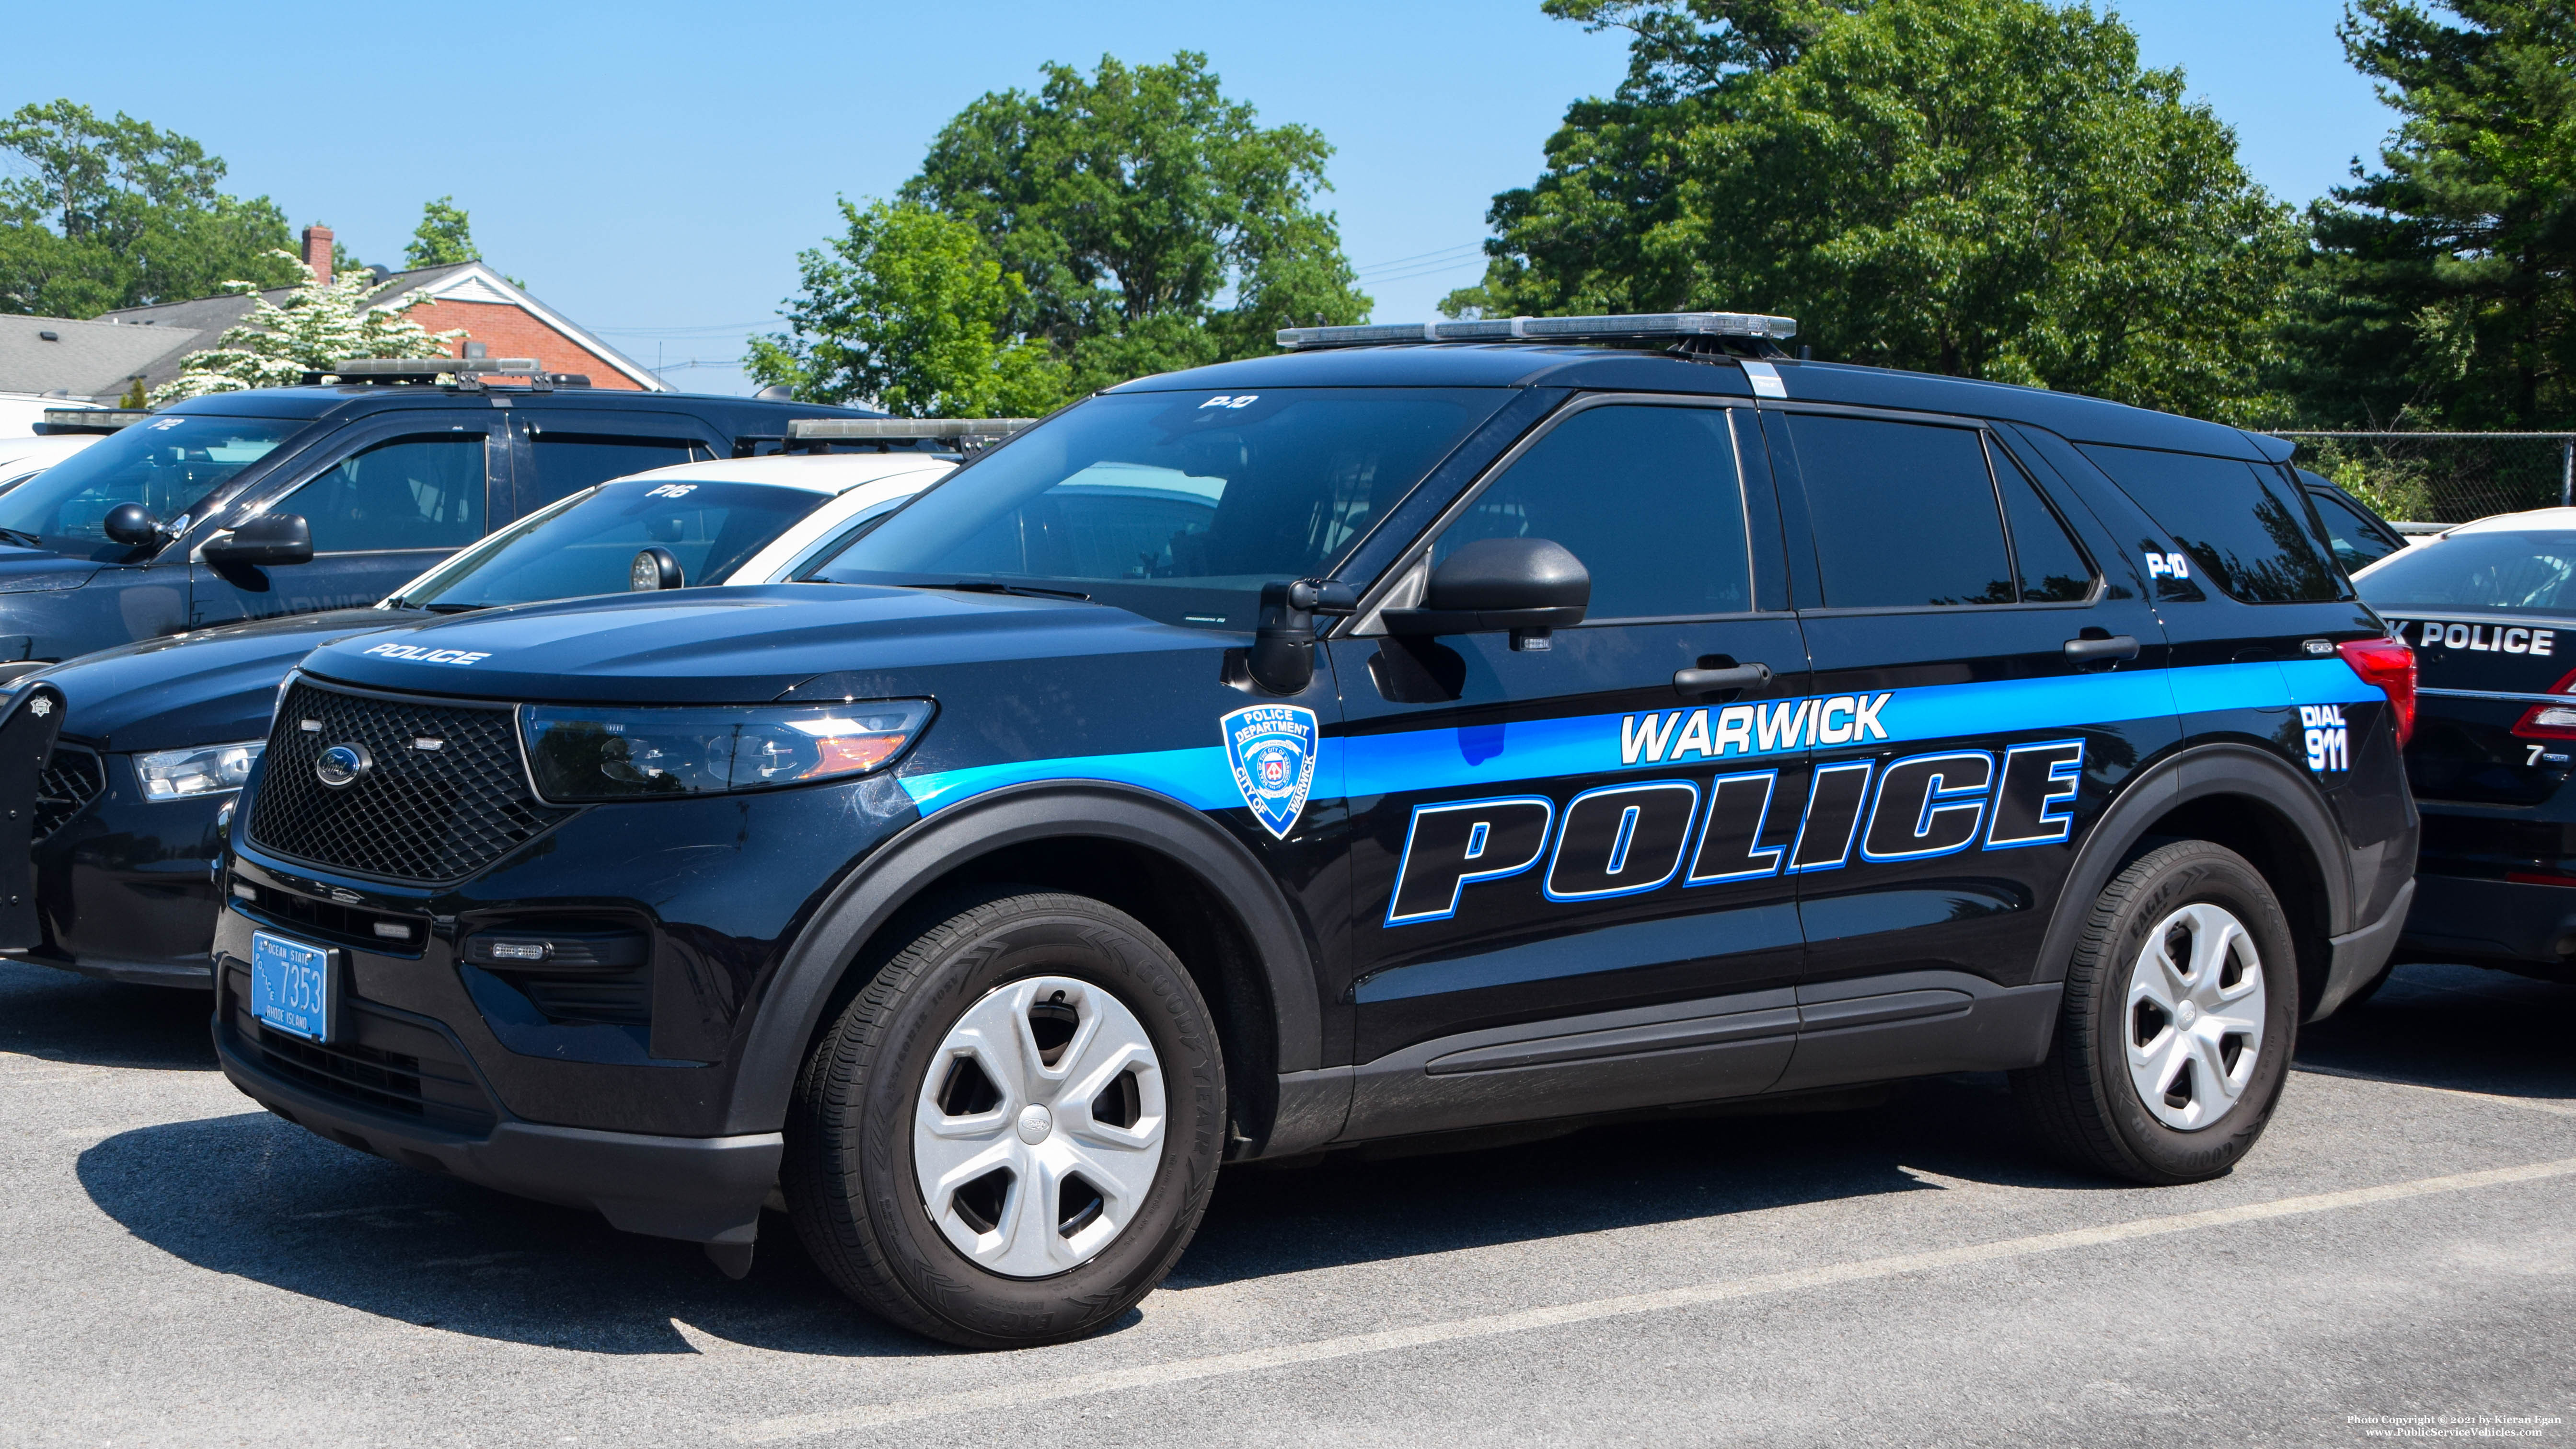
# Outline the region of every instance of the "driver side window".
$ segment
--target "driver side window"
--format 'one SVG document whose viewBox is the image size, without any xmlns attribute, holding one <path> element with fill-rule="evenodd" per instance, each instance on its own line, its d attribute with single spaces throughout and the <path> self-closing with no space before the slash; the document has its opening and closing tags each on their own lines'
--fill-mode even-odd
<svg viewBox="0 0 2576 1449">
<path fill-rule="evenodd" d="M 390 440 L 357 453 L 295 490 L 269 511 L 301 514 L 308 520 L 316 553 L 459 548 L 483 536 L 486 440 L 481 434 L 449 433 Z"/>
</svg>

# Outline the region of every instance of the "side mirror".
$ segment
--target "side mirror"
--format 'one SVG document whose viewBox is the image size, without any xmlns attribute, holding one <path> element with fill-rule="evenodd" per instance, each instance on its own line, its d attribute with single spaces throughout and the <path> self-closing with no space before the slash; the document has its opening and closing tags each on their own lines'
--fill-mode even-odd
<svg viewBox="0 0 2576 1449">
<path fill-rule="evenodd" d="M 665 548 L 654 546 L 641 550 L 630 564 L 630 591 L 655 591 L 685 588 L 684 571 L 675 556 Z"/>
<path fill-rule="evenodd" d="M 202 555 L 209 563 L 221 566 L 278 566 L 309 562 L 314 555 L 307 518 L 296 514 L 260 514 L 243 521 L 239 526 L 203 546 Z"/>
<path fill-rule="evenodd" d="M 1385 610 L 1382 616 L 1390 633 L 1416 636 L 1508 631 L 1543 639 L 1547 630 L 1581 623 L 1589 604 L 1590 582 L 1588 570 L 1567 548 L 1546 539 L 1485 539 L 1462 546 L 1431 573 L 1423 607 Z"/>
<path fill-rule="evenodd" d="M 160 521 L 141 504 L 130 502 L 118 505 L 108 511 L 102 523 L 102 531 L 110 541 L 135 547 L 150 542 L 159 537 Z"/>
</svg>

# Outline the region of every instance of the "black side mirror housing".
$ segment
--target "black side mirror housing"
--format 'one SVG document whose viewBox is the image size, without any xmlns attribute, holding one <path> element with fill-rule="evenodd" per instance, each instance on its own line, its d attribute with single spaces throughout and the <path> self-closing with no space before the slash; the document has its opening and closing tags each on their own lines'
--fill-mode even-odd
<svg viewBox="0 0 2576 1449">
<path fill-rule="evenodd" d="M 1432 572 L 1422 607 L 1384 610 L 1382 616 L 1390 634 L 1425 635 L 1541 631 L 1580 624 L 1588 608 L 1590 585 L 1588 570 L 1569 550 L 1549 539 L 1481 539 L 1460 548 Z"/>
<path fill-rule="evenodd" d="M 658 546 L 651 546 L 639 551 L 630 564 L 630 591 L 655 591 L 685 588 L 683 567 L 669 550 Z"/>
<path fill-rule="evenodd" d="M 136 547 L 154 541 L 159 535 L 160 521 L 142 504 L 129 502 L 115 506 L 109 510 L 102 522 L 102 531 L 110 541 Z"/>
<path fill-rule="evenodd" d="M 1352 584 L 1310 579 L 1264 585 L 1255 640 L 1246 657 L 1247 671 L 1254 684 L 1272 693 L 1291 695 L 1303 692 L 1314 679 L 1313 652 L 1316 616 L 1346 616 L 1357 611 L 1358 593 Z"/>
<path fill-rule="evenodd" d="M 243 521 L 239 526 L 205 545 L 201 553 L 209 563 L 220 566 L 278 566 L 309 562 L 314 554 L 307 518 L 296 514 L 262 514 Z"/>
</svg>

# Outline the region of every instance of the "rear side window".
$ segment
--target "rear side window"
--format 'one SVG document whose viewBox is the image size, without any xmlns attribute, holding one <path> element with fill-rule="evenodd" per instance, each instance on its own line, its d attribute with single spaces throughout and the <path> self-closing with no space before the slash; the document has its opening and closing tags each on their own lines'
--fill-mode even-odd
<svg viewBox="0 0 2576 1449">
<path fill-rule="evenodd" d="M 1973 429 L 1826 415 L 1793 414 L 1784 416 L 1808 502 L 1825 607 L 1928 607 L 2009 604 L 2016 601 L 2013 571 L 1981 436 Z"/>
<path fill-rule="evenodd" d="M 2094 580 L 2093 569 L 2065 525 L 2010 456 L 1996 453 L 1996 475 L 2008 516 L 2024 602 L 2079 602 L 2090 595 Z"/>
<path fill-rule="evenodd" d="M 521 510 L 528 511 L 604 482 L 651 469 L 713 458 L 710 450 L 687 439 L 564 434 L 540 431 L 532 438 L 535 476 L 533 492 L 524 482 L 518 490 Z"/>
<path fill-rule="evenodd" d="M 1542 437 L 1476 497 L 1436 540 L 1434 567 L 1465 543 L 1494 538 L 1542 538 L 1561 544 L 1583 562 L 1593 581 L 1587 617 L 1594 620 L 1700 616 L 1752 609 L 1745 514 L 1727 413 L 1717 408 L 1611 405 L 1578 412 Z"/>
<path fill-rule="evenodd" d="M 2405 547 L 2403 539 L 2391 535 L 2337 494 L 2311 488 L 2308 493 L 2326 529 L 2327 541 L 2339 564 L 2350 574 L 2362 568 Z"/>
<path fill-rule="evenodd" d="M 2080 450 L 2124 489 L 2185 550 L 2202 573 L 2233 598 L 2250 603 L 2321 602 L 2344 596 L 2335 569 L 2316 540 L 2318 531 L 2305 499 L 2292 491 L 2275 470 L 2241 461 L 2189 454 L 2083 443 Z"/>
</svg>

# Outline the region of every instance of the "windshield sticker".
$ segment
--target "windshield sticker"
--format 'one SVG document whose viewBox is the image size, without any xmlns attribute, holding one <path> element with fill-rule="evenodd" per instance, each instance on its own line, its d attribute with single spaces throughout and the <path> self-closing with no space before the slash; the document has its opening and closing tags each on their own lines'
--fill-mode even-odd
<svg viewBox="0 0 2576 1449">
<path fill-rule="evenodd" d="M 463 651 L 452 649 L 434 649 L 405 644 L 385 643 L 367 648 L 363 654 L 428 663 L 469 666 L 490 657 L 489 651 Z"/>
<path fill-rule="evenodd" d="M 645 496 L 649 498 L 681 498 L 694 491 L 699 485 L 683 483 L 667 483 L 648 490 Z"/>
<path fill-rule="evenodd" d="M 1284 839 L 1297 821 L 1310 794 L 1317 766 L 1318 720 L 1312 711 L 1292 705 L 1259 705 L 1224 715 L 1220 721 L 1226 755 L 1237 790 L 1255 817 L 1275 838 Z"/>
<path fill-rule="evenodd" d="M 1219 395 L 1211 397 L 1198 406 L 1202 409 L 1220 407 L 1237 410 L 1250 406 L 1258 401 L 1260 394 L 1246 394 L 1242 395 Z"/>
</svg>

